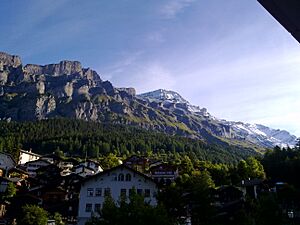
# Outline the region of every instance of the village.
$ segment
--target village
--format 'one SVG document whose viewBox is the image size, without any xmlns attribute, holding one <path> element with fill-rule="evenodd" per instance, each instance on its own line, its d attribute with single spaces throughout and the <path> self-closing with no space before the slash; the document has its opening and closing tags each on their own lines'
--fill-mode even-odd
<svg viewBox="0 0 300 225">
<path fill-rule="evenodd" d="M 18 162 L 15 161 L 12 156 L 6 153 L 0 153 L 0 192 L 3 197 L 1 202 L 0 213 L 1 220 L 0 224 L 8 224 L 15 219 L 16 215 L 20 214 L 24 205 L 36 205 L 44 209 L 51 214 L 59 213 L 66 224 L 74 224 L 83 225 L 93 216 L 100 216 L 98 213 L 103 205 L 106 197 L 110 195 L 116 203 L 122 197 L 130 197 L 134 188 L 136 193 L 144 197 L 144 201 L 151 205 L 156 206 L 158 202 L 157 195 L 170 185 L 180 176 L 182 172 L 180 168 L 160 160 L 152 160 L 146 157 L 134 155 L 122 161 L 119 158 L 118 165 L 108 169 L 104 169 L 98 161 L 90 159 L 79 161 L 73 158 L 62 157 L 54 153 L 46 155 L 39 155 L 31 151 L 20 150 Z M 245 180 L 241 180 L 240 185 L 222 185 L 211 190 L 210 192 L 214 200 L 211 204 L 217 209 L 219 217 L 227 216 L 240 208 L 244 203 L 246 198 L 258 199 L 260 193 L 273 192 L 279 191 L 283 184 L 278 182 L 272 184 L 262 179 L 249 179 Z M 191 224 L 191 219 L 188 212 L 184 219 L 184 224 Z M 55 224 L 53 220 L 48 220 L 48 224 Z M 294 217 L 294 212 L 285 212 Z M 15 193 L 11 193 L 11 189 L 15 190 Z M 189 207 L 193 203 L 189 203 Z"/>
</svg>

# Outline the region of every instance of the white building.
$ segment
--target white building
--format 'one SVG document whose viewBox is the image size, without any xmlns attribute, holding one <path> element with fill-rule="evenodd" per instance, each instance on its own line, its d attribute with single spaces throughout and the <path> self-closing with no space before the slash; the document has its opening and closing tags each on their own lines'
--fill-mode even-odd
<svg viewBox="0 0 300 225">
<path fill-rule="evenodd" d="M 82 165 L 79 165 L 75 167 L 74 167 L 73 171 L 74 169 L 74 173 L 82 177 L 86 177 L 91 176 L 96 174 L 94 170 L 90 168 L 85 166 L 86 165 L 80 164 Z"/>
<path fill-rule="evenodd" d="M 152 205 L 157 205 L 156 195 L 158 190 L 155 182 L 149 177 L 128 167 L 124 165 L 121 165 L 89 177 L 83 182 L 80 190 L 79 201 L 78 221 L 78 225 L 84 225 L 87 220 L 91 218 L 91 214 L 96 213 L 101 209 L 105 200 L 105 197 L 110 195 L 116 203 L 120 200 L 120 196 L 124 196 L 128 197 L 132 189 L 135 188 L 138 194 L 142 194 L 147 202 Z"/>
<path fill-rule="evenodd" d="M 97 174 L 103 171 L 103 170 L 100 164 L 96 161 L 90 159 L 86 160 L 88 161 L 82 162 L 80 164 L 73 168 L 74 173 L 79 175 L 83 177 L 85 177 Z"/>
<path fill-rule="evenodd" d="M 101 167 L 100 163 L 99 163 L 96 161 L 89 159 L 87 161 L 80 163 L 80 165 L 84 165 L 84 166 L 89 168 L 93 170 L 95 173 L 95 174 L 103 171 L 102 167 Z"/>
<path fill-rule="evenodd" d="M 41 156 L 41 155 L 31 152 L 31 150 L 27 151 L 23 150 L 20 150 L 20 152 L 18 164 L 21 165 L 25 164 L 27 162 L 36 160 L 40 158 Z"/>
</svg>

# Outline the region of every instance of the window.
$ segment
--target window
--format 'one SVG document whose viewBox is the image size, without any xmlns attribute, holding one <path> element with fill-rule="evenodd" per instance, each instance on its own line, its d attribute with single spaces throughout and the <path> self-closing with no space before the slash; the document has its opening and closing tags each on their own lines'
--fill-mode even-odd
<svg viewBox="0 0 300 225">
<path fill-rule="evenodd" d="M 86 204 L 86 208 L 85 211 L 87 212 L 91 212 L 92 210 L 92 204 L 88 204 L 90 203 Z"/>
<path fill-rule="evenodd" d="M 120 173 L 118 177 L 118 181 L 124 181 L 124 174 Z"/>
<path fill-rule="evenodd" d="M 126 194 L 127 190 L 125 189 L 121 189 L 120 194 L 121 198 L 125 198 L 126 196 Z"/>
<path fill-rule="evenodd" d="M 94 212 L 95 212 L 99 213 L 101 208 L 101 204 L 95 204 L 94 208 Z"/>
<path fill-rule="evenodd" d="M 94 189 L 92 188 L 88 188 L 87 191 L 87 195 L 88 197 L 92 197 L 94 194 Z"/>
<path fill-rule="evenodd" d="M 150 189 L 145 189 L 144 196 L 145 197 L 150 197 Z"/>
<path fill-rule="evenodd" d="M 126 181 L 131 181 L 131 174 L 126 174 Z"/>
<path fill-rule="evenodd" d="M 105 188 L 104 191 L 104 195 L 105 197 L 110 196 L 110 188 Z"/>
<path fill-rule="evenodd" d="M 95 191 L 95 196 L 101 196 L 102 194 L 102 188 L 96 188 Z"/>
<path fill-rule="evenodd" d="M 138 195 L 142 195 L 143 194 L 143 190 L 141 189 L 137 189 L 137 193 Z"/>
</svg>

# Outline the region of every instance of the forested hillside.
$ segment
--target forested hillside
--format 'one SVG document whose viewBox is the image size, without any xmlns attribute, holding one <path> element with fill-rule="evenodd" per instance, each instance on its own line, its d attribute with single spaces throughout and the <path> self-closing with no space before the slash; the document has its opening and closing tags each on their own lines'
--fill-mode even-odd
<svg viewBox="0 0 300 225">
<path fill-rule="evenodd" d="M 71 156 L 85 157 L 86 156 L 95 158 L 112 153 L 121 156 L 126 156 L 134 154 L 145 155 L 147 156 L 156 155 L 164 159 L 179 158 L 184 155 L 188 155 L 193 160 L 197 159 L 223 163 L 237 163 L 240 159 L 257 154 L 254 150 L 224 143 L 217 145 L 208 144 L 202 141 L 176 136 L 170 136 L 162 133 L 149 131 L 135 127 L 106 124 L 102 124 L 94 122 L 88 122 L 80 120 L 58 119 L 52 119 L 36 122 L 10 122 L 0 121 L 0 150 L 10 153 L 16 157 L 18 149 L 31 149 L 35 152 L 42 154 L 48 153 L 56 151 L 61 151 Z"/>
</svg>

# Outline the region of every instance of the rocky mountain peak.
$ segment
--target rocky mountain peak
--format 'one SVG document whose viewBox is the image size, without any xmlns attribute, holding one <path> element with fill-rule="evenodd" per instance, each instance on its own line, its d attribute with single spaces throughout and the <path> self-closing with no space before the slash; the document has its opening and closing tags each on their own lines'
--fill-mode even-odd
<svg viewBox="0 0 300 225">
<path fill-rule="evenodd" d="M 76 61 L 72 61 L 64 60 L 57 64 L 50 64 L 42 66 L 39 65 L 29 64 L 24 67 L 24 69 L 28 74 L 37 75 L 45 74 L 55 76 L 77 74 L 82 74 L 82 67 L 80 62 Z"/>
<path fill-rule="evenodd" d="M 21 59 L 20 57 L 15 55 L 11 55 L 7 53 L 3 52 L 0 52 L 0 70 L 3 70 L 3 66 L 7 66 L 14 67 L 14 68 L 18 67 L 22 65 Z"/>
<path fill-rule="evenodd" d="M 120 91 L 123 91 L 133 96 L 137 95 L 136 94 L 136 90 L 134 88 L 130 87 L 131 88 L 127 88 L 121 87 L 123 88 L 116 88 Z"/>
<path fill-rule="evenodd" d="M 108 81 L 102 81 L 96 71 L 89 68 L 82 68 L 80 62 L 65 60 L 56 64 L 40 65 L 28 64 L 23 68 L 19 57 L 0 52 L 0 119 L 19 120 L 38 120 L 56 117 L 64 117 L 141 126 L 147 129 L 154 129 L 168 133 L 209 140 L 218 140 L 222 142 L 219 138 L 250 143 L 266 147 L 271 147 L 275 145 L 287 145 L 292 146 L 295 142 L 296 137 L 285 131 L 276 130 L 260 125 L 253 125 L 245 123 L 220 120 L 210 115 L 206 109 L 191 104 L 175 91 L 160 89 L 147 93 L 136 95 L 134 88 L 116 88 Z"/>
<path fill-rule="evenodd" d="M 137 96 L 143 99 L 147 99 L 151 101 L 168 101 L 174 103 L 184 103 L 188 104 L 190 103 L 181 96 L 181 95 L 174 91 L 162 89 L 159 89 L 157 90 L 141 94 L 140 94 Z"/>
</svg>

